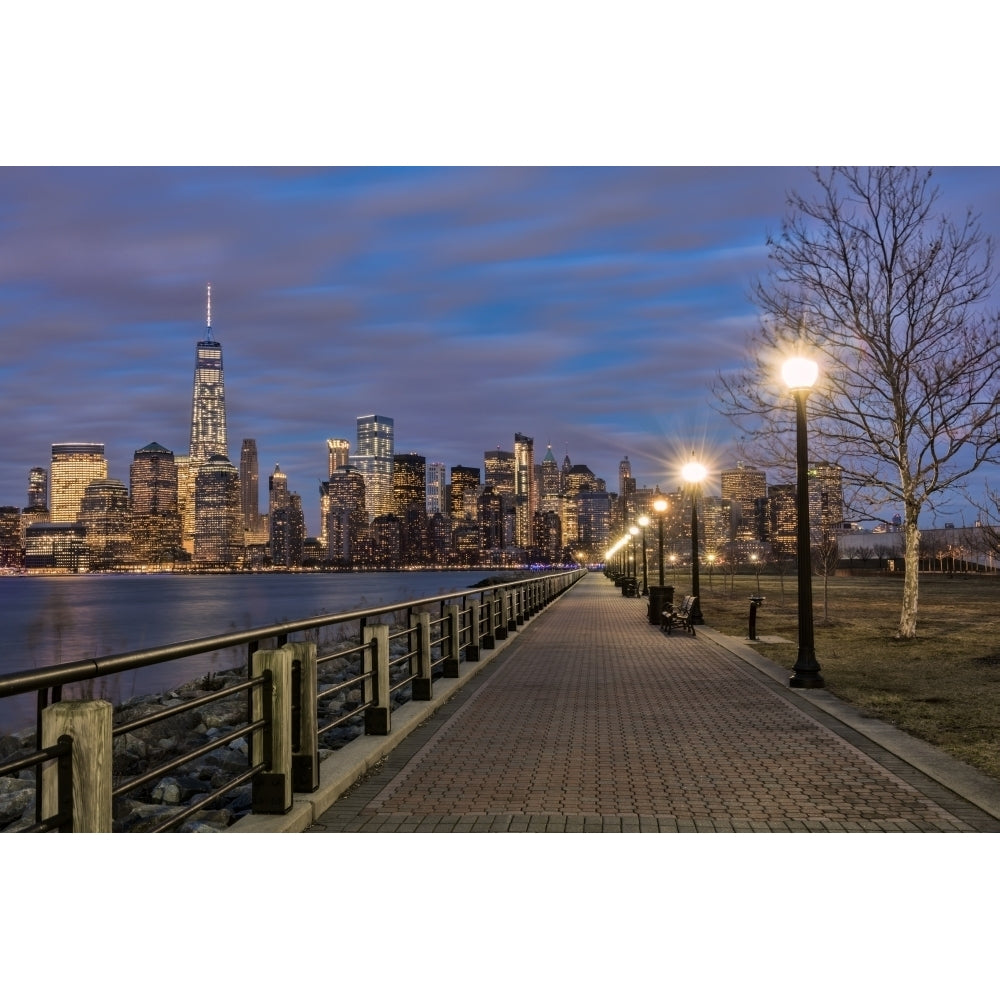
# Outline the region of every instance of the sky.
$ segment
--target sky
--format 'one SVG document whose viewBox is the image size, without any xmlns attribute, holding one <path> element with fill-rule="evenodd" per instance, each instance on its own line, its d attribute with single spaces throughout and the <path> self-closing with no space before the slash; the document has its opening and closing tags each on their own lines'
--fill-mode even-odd
<svg viewBox="0 0 1000 1000">
<path fill-rule="evenodd" d="M 734 461 L 735 429 L 713 409 L 716 374 L 740 367 L 757 316 L 747 291 L 767 265 L 765 238 L 779 227 L 789 190 L 809 191 L 814 182 L 805 167 L 76 167 L 0 168 L 0 427 L 0 503 L 24 505 L 30 466 L 48 467 L 53 442 L 104 442 L 111 476 L 127 484 L 133 452 L 155 440 L 178 454 L 187 454 L 196 343 L 206 335 L 206 285 L 212 285 L 212 330 L 223 349 L 230 459 L 237 465 L 243 437 L 257 440 L 262 486 L 277 463 L 303 499 L 308 532 L 318 532 L 318 483 L 326 477 L 326 438 L 356 439 L 356 417 L 372 413 L 394 418 L 396 452 L 417 452 L 431 462 L 482 467 L 484 451 L 512 448 L 515 432 L 531 436 L 539 462 L 549 444 L 560 464 L 566 454 L 617 489 L 619 462 L 627 456 L 639 486 L 677 488 L 681 463 L 695 450 L 715 473 Z M 1000 172 L 992 168 L 936 170 L 945 210 L 977 209 L 987 232 L 1000 233 Z"/>
<path fill-rule="evenodd" d="M 29 468 L 49 465 L 53 442 L 104 442 L 111 476 L 127 483 L 133 451 L 155 441 L 182 455 L 188 451 L 195 346 L 205 333 L 205 289 L 212 284 L 213 334 L 223 346 L 230 459 L 237 463 L 243 437 L 257 440 L 262 483 L 277 464 L 303 499 L 308 532 L 318 532 L 318 484 L 326 475 L 326 438 L 356 439 L 356 417 L 373 413 L 394 418 L 396 449 L 450 465 L 482 466 L 484 453 L 530 435 L 539 461 L 548 446 L 617 487 L 619 462 L 627 455 L 640 486 L 677 488 L 682 461 L 696 450 L 714 473 L 734 460 L 734 430 L 713 408 L 716 375 L 739 367 L 756 315 L 747 291 L 767 265 L 766 237 L 780 226 L 788 192 L 812 185 L 808 168 L 775 164 L 908 162 L 952 165 L 935 171 L 946 212 L 980 211 L 986 233 L 1000 234 L 1000 179 L 996 159 L 983 115 L 992 113 L 989 38 L 967 31 L 963 19 L 900 22 L 881 6 L 846 4 L 837 20 L 775 0 L 684 11 L 632 0 L 614 6 L 511 0 L 500 7 L 435 0 L 361 5 L 291 0 L 281 19 L 179 0 L 167 18 L 112 0 L 98 0 L 84 8 L 57 0 L 43 8 L 19 7 L 8 15 L 0 84 L 8 94 L 0 161 L 0 504 L 25 504 Z M 886 31 L 906 59 L 933 58 L 934 74 L 909 75 L 905 90 L 883 44 Z M 847 50 L 863 72 L 843 72 Z M 858 33 L 853 14 L 863 10 L 867 30 Z"/>
</svg>

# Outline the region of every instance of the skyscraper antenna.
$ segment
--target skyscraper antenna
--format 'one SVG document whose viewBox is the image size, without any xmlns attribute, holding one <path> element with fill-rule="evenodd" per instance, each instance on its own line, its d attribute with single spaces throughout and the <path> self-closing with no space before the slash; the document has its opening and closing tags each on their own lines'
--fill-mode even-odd
<svg viewBox="0 0 1000 1000">
<path fill-rule="evenodd" d="M 211 332 L 211 285 L 210 282 L 207 286 L 207 329 Z"/>
</svg>

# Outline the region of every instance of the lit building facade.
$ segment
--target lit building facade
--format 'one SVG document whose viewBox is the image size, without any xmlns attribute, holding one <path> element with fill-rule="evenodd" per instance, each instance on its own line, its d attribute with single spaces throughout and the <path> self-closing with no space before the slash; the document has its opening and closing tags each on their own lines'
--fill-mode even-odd
<svg viewBox="0 0 1000 1000">
<path fill-rule="evenodd" d="M 181 519 L 178 507 L 178 481 L 177 468 L 172 451 L 154 442 L 135 452 L 130 467 L 130 501 L 132 550 L 136 563 L 152 565 L 174 561 L 181 546 Z"/>
<path fill-rule="evenodd" d="M 197 563 L 226 568 L 238 567 L 243 560 L 244 534 L 238 471 L 224 455 L 212 455 L 198 468 L 194 493 L 195 522 L 194 559 Z"/>
<path fill-rule="evenodd" d="M 51 497 L 49 506 L 51 522 L 76 522 L 79 518 L 81 506 L 86 487 L 93 481 L 107 478 L 107 466 L 104 443 L 59 443 L 52 445 L 50 476 Z"/>
<path fill-rule="evenodd" d="M 326 442 L 327 448 L 328 469 L 327 470 L 329 476 L 337 470 L 349 465 L 350 443 L 347 439 L 341 438 L 328 438 Z"/>
<path fill-rule="evenodd" d="M 88 550 L 85 537 L 85 528 L 79 521 L 69 522 L 37 522 L 27 525 L 26 534 L 25 569 L 30 570 L 58 570 L 74 572 L 86 572 L 89 567 Z"/>
<path fill-rule="evenodd" d="M 0 506 L 0 567 L 10 568 L 23 566 L 23 552 L 21 528 L 21 514 L 19 508 L 15 506 Z"/>
<path fill-rule="evenodd" d="M 213 337 L 211 311 L 211 285 L 207 291 L 207 324 L 205 338 L 197 344 L 193 386 L 191 426 L 189 455 L 194 464 L 206 461 L 213 455 L 228 456 L 222 345 Z"/>
<path fill-rule="evenodd" d="M 538 509 L 542 512 L 559 514 L 559 497 L 561 490 L 561 479 L 559 467 L 549 444 L 539 468 L 538 481 Z"/>
<path fill-rule="evenodd" d="M 364 478 L 366 490 L 366 508 L 371 519 L 387 514 L 392 512 L 393 497 L 394 423 L 392 418 L 374 414 L 357 417 L 357 452 L 349 458 L 349 462 Z"/>
<path fill-rule="evenodd" d="M 87 486 L 81 503 L 80 522 L 84 527 L 86 543 L 89 551 L 89 565 L 91 570 L 119 570 L 131 562 L 132 542 L 130 526 L 130 514 L 129 491 L 118 479 L 95 480 Z"/>
<path fill-rule="evenodd" d="M 426 485 L 426 508 L 429 515 L 446 512 L 446 466 L 441 462 L 432 462 L 427 464 Z"/>
<path fill-rule="evenodd" d="M 811 529 L 825 538 L 843 533 L 844 513 L 842 470 L 840 466 L 827 462 L 820 462 L 811 466 L 808 476 L 809 502 Z"/>
<path fill-rule="evenodd" d="M 29 470 L 27 506 L 34 509 L 47 508 L 48 504 L 48 475 L 44 467 L 34 467 Z"/>
<path fill-rule="evenodd" d="M 755 513 L 759 501 L 767 496 L 766 476 L 764 472 L 740 463 L 735 468 L 722 471 L 720 475 L 721 489 L 721 497 L 731 503 L 733 524 L 732 528 L 735 542 L 755 542 L 760 541 L 757 519 Z"/>
<path fill-rule="evenodd" d="M 369 521 L 366 509 L 364 477 L 351 466 L 343 466 L 331 472 L 329 480 L 321 485 L 321 494 L 325 501 L 326 559 L 337 565 L 349 565 L 357 554 L 364 539 Z"/>
<path fill-rule="evenodd" d="M 515 472 L 515 546 L 524 549 L 530 549 L 534 541 L 534 514 L 537 508 L 537 499 L 534 475 L 534 463 L 533 438 L 516 432 L 514 440 Z"/>
<path fill-rule="evenodd" d="M 457 522 L 467 518 L 475 519 L 477 515 L 477 505 L 478 497 L 481 487 L 479 468 L 457 465 L 451 467 L 451 482 L 447 492 L 448 499 L 447 512 L 453 521 Z"/>
</svg>

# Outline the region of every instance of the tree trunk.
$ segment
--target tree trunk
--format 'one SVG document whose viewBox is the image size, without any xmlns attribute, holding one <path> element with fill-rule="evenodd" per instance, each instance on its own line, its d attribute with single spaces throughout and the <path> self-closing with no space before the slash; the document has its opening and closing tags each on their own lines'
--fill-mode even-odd
<svg viewBox="0 0 1000 1000">
<path fill-rule="evenodd" d="M 919 584 L 919 548 L 920 534 L 917 524 L 917 512 L 907 509 L 903 527 L 904 537 L 904 577 L 902 611 L 898 630 L 896 639 L 911 639 L 916 637 Z"/>
</svg>

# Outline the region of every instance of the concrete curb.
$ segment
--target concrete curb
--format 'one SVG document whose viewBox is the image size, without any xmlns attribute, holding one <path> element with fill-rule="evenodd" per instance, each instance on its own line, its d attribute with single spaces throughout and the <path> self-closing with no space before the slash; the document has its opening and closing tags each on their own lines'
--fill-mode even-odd
<svg viewBox="0 0 1000 1000">
<path fill-rule="evenodd" d="M 856 709 L 825 690 L 788 688 L 789 671 L 758 653 L 748 640 L 725 635 L 702 625 L 698 633 L 731 653 L 782 686 L 789 701 L 800 699 L 849 727 L 995 818 L 1000 819 L 1000 782 L 978 771 L 969 765 L 883 721 L 864 716 Z"/>
</svg>

